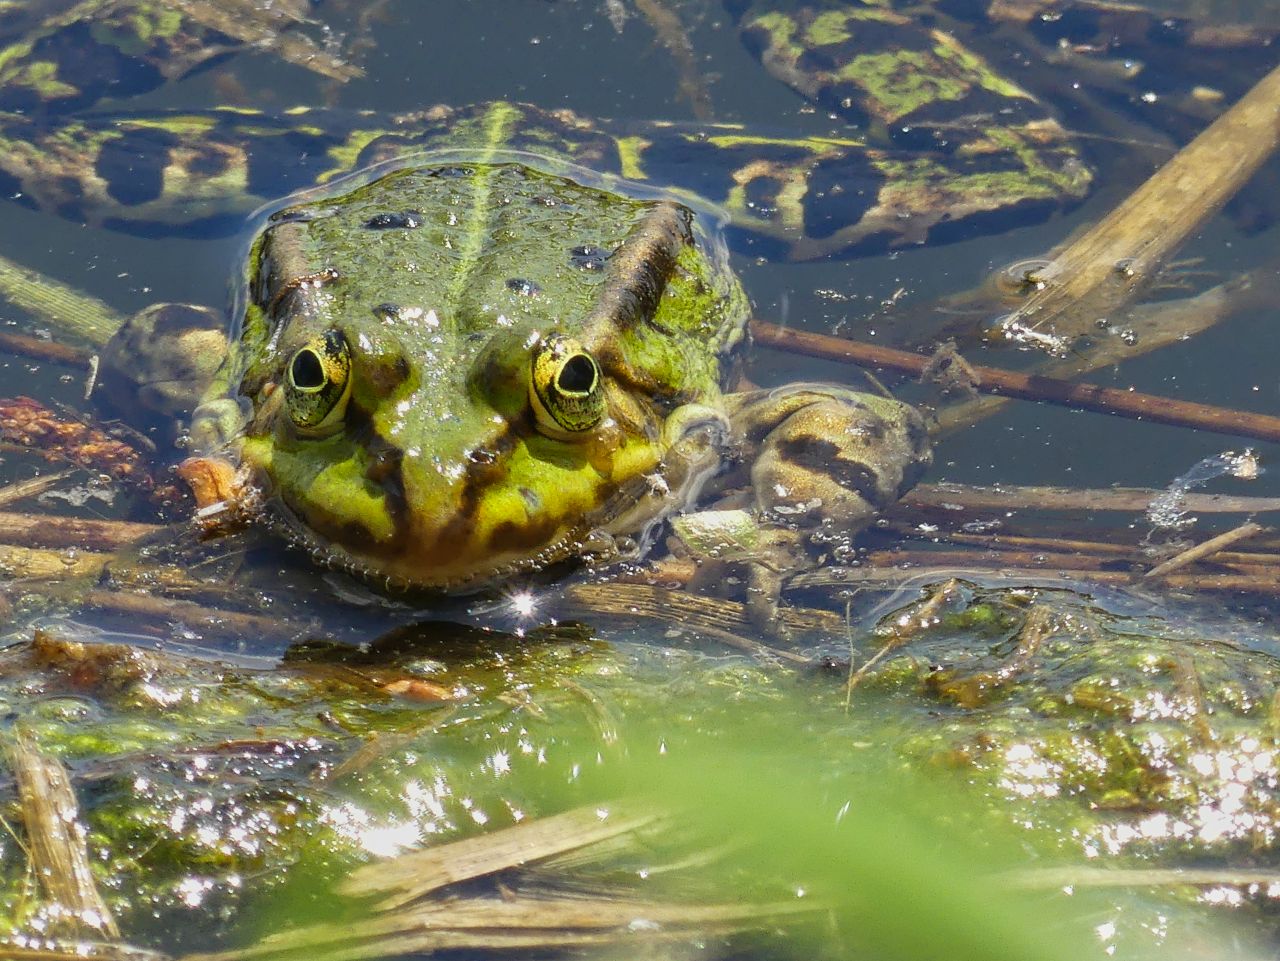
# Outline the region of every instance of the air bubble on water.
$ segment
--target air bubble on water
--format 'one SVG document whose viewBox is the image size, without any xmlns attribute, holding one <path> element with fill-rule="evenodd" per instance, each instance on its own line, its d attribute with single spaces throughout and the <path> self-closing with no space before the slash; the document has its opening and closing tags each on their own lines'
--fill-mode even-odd
<svg viewBox="0 0 1280 961">
<path fill-rule="evenodd" d="M 1184 506 L 1187 493 L 1225 475 L 1246 480 L 1256 479 L 1263 471 L 1258 455 L 1251 448 L 1240 452 L 1228 451 L 1203 459 L 1182 475 L 1176 478 L 1165 491 L 1152 500 L 1146 511 L 1146 518 L 1157 529 L 1185 529 L 1195 523 L 1196 518 L 1187 516 Z"/>
</svg>

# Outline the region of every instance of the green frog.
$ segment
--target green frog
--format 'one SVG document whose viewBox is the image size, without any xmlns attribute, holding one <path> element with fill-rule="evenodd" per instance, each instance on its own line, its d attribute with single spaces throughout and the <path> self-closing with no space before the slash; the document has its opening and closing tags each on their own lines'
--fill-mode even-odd
<svg viewBox="0 0 1280 961">
<path fill-rule="evenodd" d="M 185 355 L 165 349 L 156 336 L 166 312 L 143 312 L 106 344 L 102 382 L 158 399 L 160 412 L 191 419 L 190 439 L 202 462 L 236 474 L 204 506 L 231 499 L 243 515 L 279 531 L 320 560 L 393 589 L 476 591 L 520 576 L 641 555 L 663 519 L 708 505 L 747 516 L 752 612 L 767 622 L 784 572 L 819 561 L 825 544 L 852 535 L 914 484 L 931 460 L 923 418 L 905 403 L 829 384 L 743 390 L 737 379 L 750 303 L 729 265 L 706 201 L 716 202 L 757 253 L 805 258 L 926 236 L 1015 207 L 1060 205 L 1083 196 L 1091 175 L 1060 125 L 1033 96 L 992 70 L 945 31 L 871 0 L 852 4 L 727 4 L 748 44 L 793 89 L 858 121 L 865 132 L 843 137 L 774 137 L 731 124 L 610 123 L 508 102 L 390 117 L 296 109 L 274 117 L 239 108 L 128 115 L 85 112 L 109 92 L 143 92 L 239 45 L 264 42 L 214 4 L 93 1 L 15 26 L 0 18 L 19 38 L 0 50 L 0 191 L 22 202 L 123 230 L 157 234 L 226 227 L 259 201 L 320 184 L 272 213 L 250 249 L 246 299 L 221 363 L 203 330 Z M 265 34 L 283 55 L 340 81 L 352 68 L 273 22 Z M 241 13 L 263 17 L 265 8 L 243 0 Z"/>
</svg>

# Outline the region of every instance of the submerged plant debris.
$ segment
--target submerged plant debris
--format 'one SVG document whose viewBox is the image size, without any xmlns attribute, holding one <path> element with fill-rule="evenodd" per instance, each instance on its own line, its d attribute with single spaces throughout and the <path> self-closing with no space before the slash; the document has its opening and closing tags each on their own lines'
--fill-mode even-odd
<svg viewBox="0 0 1280 961">
<path fill-rule="evenodd" d="M 839 831 L 839 811 L 869 803 L 867 791 L 914 767 L 948 799 L 914 811 L 926 837 L 981 837 L 980 849 L 1020 848 L 1019 869 L 1057 878 L 1096 868 L 1222 868 L 1212 884 L 1151 883 L 1108 891 L 1100 904 L 1117 918 L 1117 937 L 1142 950 L 1169 950 L 1180 932 L 1211 923 L 1210 905 L 1233 904 L 1261 928 L 1280 885 L 1259 883 L 1255 872 L 1277 869 L 1270 850 L 1280 818 L 1277 788 L 1280 659 L 1230 639 L 1176 631 L 1156 618 L 1116 617 L 1070 591 L 991 590 L 959 581 L 919 619 L 914 605 L 886 614 L 879 628 L 854 639 L 857 665 L 910 623 L 909 635 L 867 671 L 847 704 L 839 649 L 813 650 L 812 667 L 715 654 L 684 635 L 667 646 L 615 638 L 604 644 L 579 627 L 531 631 L 522 638 L 429 623 L 405 628 L 363 651 L 314 643 L 293 648 L 280 666 L 236 664 L 112 643 L 68 626 L 44 629 L 0 653 L 0 697 L 15 735 L 65 766 L 79 802 L 95 882 L 128 943 L 161 950 L 246 945 L 262 934 L 264 904 L 287 903 L 296 923 L 356 908 L 337 892 L 354 869 L 412 851 L 657 789 L 663 814 L 700 801 L 667 776 L 698 757 L 733 756 L 767 781 L 770 767 L 800 764 L 811 782 L 793 790 L 820 796 L 822 830 Z M 671 895 L 670 865 L 687 904 L 711 905 L 742 897 L 773 905 L 794 898 L 797 886 L 830 897 L 833 866 L 814 863 L 786 879 L 704 851 L 715 847 L 678 814 L 640 847 L 603 851 L 527 877 L 509 871 L 507 885 L 564 886 L 589 862 L 588 889 L 656 904 Z M 11 939 L 51 928 L 51 914 L 30 873 L 15 780 L 0 780 L 11 834 L 0 846 L 4 928 Z M 721 821 L 733 849 L 764 835 Z M 827 948 L 858 948 L 858 931 L 844 930 Z M 718 938 L 752 925 L 720 916 Z M 1255 871 L 1251 881 L 1228 883 L 1243 864 Z"/>
</svg>

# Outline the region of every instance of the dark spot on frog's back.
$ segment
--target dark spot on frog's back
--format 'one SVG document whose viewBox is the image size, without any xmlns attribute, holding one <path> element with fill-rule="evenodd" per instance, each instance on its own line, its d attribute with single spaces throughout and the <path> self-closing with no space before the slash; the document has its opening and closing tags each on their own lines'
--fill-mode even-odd
<svg viewBox="0 0 1280 961">
<path fill-rule="evenodd" d="M 727 196 L 734 185 L 733 172 L 758 158 L 752 149 L 718 146 L 689 135 L 674 133 L 657 139 L 644 154 L 643 162 L 645 170 L 659 181 L 688 189 L 712 200 L 721 200 Z"/>
<path fill-rule="evenodd" d="M 788 439 L 779 446 L 779 453 L 788 461 L 809 471 L 830 476 L 843 488 L 856 492 L 871 505 L 879 505 L 884 499 L 879 488 L 877 474 L 865 464 L 846 459 L 838 445 L 826 439 L 811 435 Z"/>
<path fill-rule="evenodd" d="M 107 140 L 101 145 L 95 165 L 95 171 L 107 185 L 107 192 L 112 199 L 126 206 L 142 204 L 158 199 L 163 193 L 163 176 L 170 157 L 170 150 L 178 144 L 177 136 L 159 129 L 128 130 L 121 137 Z"/>
<path fill-rule="evenodd" d="M 587 271 L 602 271 L 609 256 L 609 252 L 599 247 L 588 244 L 574 246 L 569 253 L 570 261 L 574 266 Z"/>
<path fill-rule="evenodd" d="M 93 35 L 96 24 L 88 19 L 54 30 L 36 42 L 26 58 L 33 63 L 54 63 L 54 78 L 58 83 L 77 90 L 78 94 L 58 97 L 54 103 L 59 110 L 67 111 L 86 106 L 99 99 L 108 88 L 113 96 L 123 98 L 158 88 L 165 80 L 159 69 L 139 58 L 125 55 L 116 44 L 96 40 Z M 38 93 L 27 87 L 15 84 L 0 86 L 0 109 L 16 111 L 46 109 L 51 105 L 42 101 Z"/>
<path fill-rule="evenodd" d="M 459 165 L 446 166 L 431 169 L 422 172 L 424 176 L 431 178 L 456 179 L 468 177 L 472 175 L 473 171 L 471 167 Z"/>
<path fill-rule="evenodd" d="M 506 281 L 505 285 L 507 289 L 520 296 L 532 297 L 541 293 L 541 288 L 535 282 L 521 278 L 511 278 Z"/>
<path fill-rule="evenodd" d="M 368 229 L 378 230 L 397 229 L 416 229 L 422 226 L 425 218 L 422 212 L 411 210 L 396 212 L 385 212 L 377 214 L 367 220 L 364 225 Z"/>
<path fill-rule="evenodd" d="M 221 318 L 214 312 L 179 303 L 166 303 L 153 308 L 149 313 L 152 318 L 154 336 L 174 336 L 194 330 L 220 329 L 223 325 Z"/>
<path fill-rule="evenodd" d="M 195 155 L 187 164 L 188 171 L 192 174 L 204 177 L 215 177 L 225 172 L 230 167 L 231 159 L 228 153 L 210 147 L 206 145 L 197 146 L 197 151 Z"/>
</svg>

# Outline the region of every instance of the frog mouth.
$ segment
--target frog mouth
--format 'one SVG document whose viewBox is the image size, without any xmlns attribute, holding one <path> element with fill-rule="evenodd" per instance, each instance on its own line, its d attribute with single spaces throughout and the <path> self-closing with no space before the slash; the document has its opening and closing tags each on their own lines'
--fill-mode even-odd
<svg viewBox="0 0 1280 961">
<path fill-rule="evenodd" d="M 478 593 L 498 586 L 512 578 L 540 573 L 570 561 L 592 566 L 638 558 L 649 539 L 642 530 L 640 538 L 611 532 L 603 517 L 593 516 L 590 522 L 581 524 L 529 554 L 475 566 L 473 570 L 453 571 L 446 577 L 440 577 L 441 568 L 430 564 L 389 566 L 375 557 L 366 556 L 317 534 L 277 497 L 263 499 L 255 519 L 262 527 L 270 530 L 292 549 L 305 552 L 316 565 L 348 574 L 386 593 L 406 593 L 421 592 L 451 595 Z"/>
<path fill-rule="evenodd" d="M 346 545 L 368 543 L 368 533 L 357 525 L 347 530 L 319 530 L 296 512 L 278 492 L 256 499 L 256 522 L 271 531 L 292 548 L 307 553 L 316 565 L 347 573 L 386 593 L 429 593 L 459 595 L 482 592 L 517 577 L 536 575 L 568 563 L 590 568 L 637 560 L 647 552 L 667 517 L 691 504 L 722 462 L 724 417 L 709 411 L 708 416 L 687 422 L 669 458 L 652 472 L 627 479 L 604 498 L 598 508 L 551 536 L 537 541 L 535 525 L 522 531 L 513 523 L 508 532 L 516 546 L 492 545 L 492 550 L 472 555 L 470 563 L 460 550 L 451 566 L 425 561 L 421 545 L 399 544 L 400 556 L 372 548 L 364 551 Z M 449 530 L 437 531 L 437 540 L 448 544 Z M 460 524 L 452 534 L 462 545 Z"/>
</svg>

